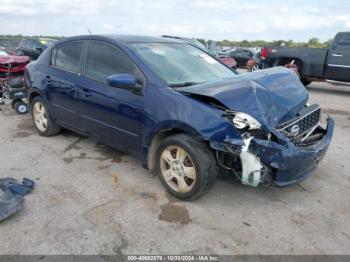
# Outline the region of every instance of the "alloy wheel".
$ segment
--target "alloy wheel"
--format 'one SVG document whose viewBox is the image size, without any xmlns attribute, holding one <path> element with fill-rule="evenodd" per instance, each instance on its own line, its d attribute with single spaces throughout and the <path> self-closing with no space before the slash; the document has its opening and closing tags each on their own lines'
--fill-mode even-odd
<svg viewBox="0 0 350 262">
<path fill-rule="evenodd" d="M 160 167 L 162 175 L 166 183 L 175 191 L 181 193 L 186 193 L 192 190 L 195 184 L 196 180 L 196 169 L 194 163 L 188 153 L 182 148 L 178 146 L 169 146 L 163 150 L 160 159 Z"/>
<path fill-rule="evenodd" d="M 33 107 L 33 115 L 34 121 L 36 126 L 40 131 L 45 132 L 48 126 L 48 118 L 46 110 L 44 106 L 41 102 L 36 102 Z"/>
</svg>

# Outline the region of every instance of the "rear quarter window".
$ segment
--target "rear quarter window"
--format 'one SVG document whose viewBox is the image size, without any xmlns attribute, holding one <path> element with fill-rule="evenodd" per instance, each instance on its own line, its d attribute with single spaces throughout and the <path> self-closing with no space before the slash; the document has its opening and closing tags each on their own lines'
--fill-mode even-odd
<svg viewBox="0 0 350 262">
<path fill-rule="evenodd" d="M 84 43 L 82 42 L 73 42 L 71 43 L 63 44 L 53 49 L 51 59 L 51 65 L 57 68 L 74 73 L 79 74 L 80 72 L 80 60 L 83 48 Z"/>
</svg>

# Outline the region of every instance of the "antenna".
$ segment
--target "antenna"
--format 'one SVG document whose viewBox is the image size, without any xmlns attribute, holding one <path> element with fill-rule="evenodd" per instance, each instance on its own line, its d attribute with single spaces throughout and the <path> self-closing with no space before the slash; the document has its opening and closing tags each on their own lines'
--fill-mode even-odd
<svg viewBox="0 0 350 262">
<path fill-rule="evenodd" d="M 92 33 L 90 29 L 88 28 L 86 28 L 90 35 L 92 35 Z"/>
</svg>

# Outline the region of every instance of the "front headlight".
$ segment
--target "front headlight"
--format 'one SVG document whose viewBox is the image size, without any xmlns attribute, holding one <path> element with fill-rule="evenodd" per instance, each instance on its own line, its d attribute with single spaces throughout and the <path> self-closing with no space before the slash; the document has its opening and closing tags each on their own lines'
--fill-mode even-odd
<svg viewBox="0 0 350 262">
<path fill-rule="evenodd" d="M 232 121 L 235 127 L 239 129 L 243 129 L 247 127 L 249 127 L 249 129 L 260 129 L 261 127 L 261 125 L 256 119 L 249 115 L 245 113 L 241 112 L 237 113 L 235 113 L 235 115 Z"/>
</svg>

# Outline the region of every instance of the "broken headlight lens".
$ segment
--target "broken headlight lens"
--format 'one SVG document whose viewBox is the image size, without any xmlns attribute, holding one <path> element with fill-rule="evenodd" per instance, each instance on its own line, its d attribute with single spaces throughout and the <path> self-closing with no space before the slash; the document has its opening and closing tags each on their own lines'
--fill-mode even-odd
<svg viewBox="0 0 350 262">
<path fill-rule="evenodd" d="M 235 127 L 239 129 L 243 129 L 248 127 L 250 129 L 260 129 L 261 125 L 256 119 L 249 115 L 245 113 L 239 112 L 240 113 L 236 113 L 232 120 L 233 123 Z"/>
</svg>

